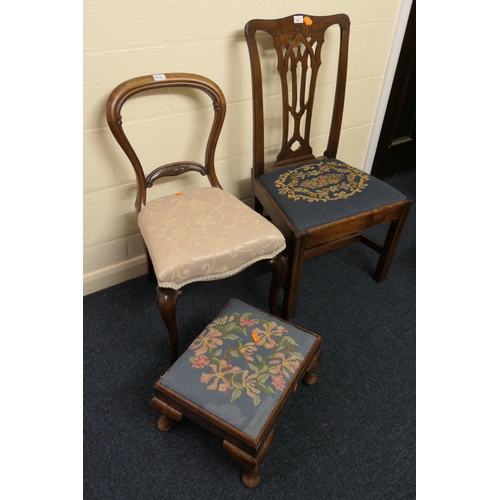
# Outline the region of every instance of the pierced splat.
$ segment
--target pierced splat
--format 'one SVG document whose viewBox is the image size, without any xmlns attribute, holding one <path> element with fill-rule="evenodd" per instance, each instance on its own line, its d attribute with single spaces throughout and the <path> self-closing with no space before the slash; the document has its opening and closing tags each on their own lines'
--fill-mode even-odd
<svg viewBox="0 0 500 500">
<path fill-rule="evenodd" d="M 411 200 L 384 183 L 358 170 L 371 184 L 373 191 L 358 192 L 359 196 L 349 198 L 350 208 L 344 212 L 345 205 L 332 200 L 317 204 L 311 197 L 306 202 L 297 194 L 308 184 L 305 190 L 311 195 L 326 196 L 325 181 L 333 192 L 345 183 L 332 172 L 333 176 L 325 173 L 326 165 L 335 165 L 341 161 L 337 157 L 346 90 L 349 34 L 350 19 L 344 14 L 325 16 L 305 16 L 298 14 L 278 19 L 253 19 L 245 25 L 245 34 L 249 50 L 252 75 L 254 140 L 253 157 L 253 188 L 256 210 L 267 213 L 273 222 L 283 233 L 287 240 L 288 271 L 284 289 L 284 309 L 286 319 L 294 318 L 296 310 L 304 260 L 359 241 L 380 254 L 374 277 L 378 283 L 386 278 L 412 204 Z M 256 41 L 256 31 L 264 31 L 273 38 L 279 62 L 277 69 L 280 75 L 283 93 L 283 118 L 284 122 L 282 150 L 273 165 L 264 165 L 265 142 L 264 132 L 265 118 L 272 123 L 275 113 L 264 116 L 263 77 L 260 59 L 269 59 L 269 51 L 259 51 Z M 322 48 L 325 30 L 333 26 L 337 27 L 329 32 L 339 36 L 338 53 L 328 57 L 328 61 L 337 61 L 332 117 L 325 150 L 322 156 L 313 157 L 309 142 L 310 124 L 317 73 L 321 63 L 320 52 L 337 46 L 337 42 L 328 35 L 329 42 Z M 368 229 L 390 223 L 384 243 L 377 242 L 363 232 Z M 290 197 L 281 187 L 288 177 L 305 181 L 296 183 Z M 312 183 L 304 177 L 304 169 L 316 177 Z M 308 375 L 303 379 L 306 384 L 314 382 L 314 377 Z M 296 123 L 305 120 L 304 133 Z M 345 164 L 352 173 L 357 170 Z"/>
<path fill-rule="evenodd" d="M 316 83 L 321 61 L 321 53 L 325 38 L 325 32 L 331 26 L 338 26 L 340 40 L 337 58 L 337 74 L 330 130 L 324 155 L 329 158 L 336 158 L 343 114 L 347 73 L 347 61 L 350 20 L 344 13 L 330 16 L 308 16 L 310 23 L 297 23 L 292 16 L 273 20 L 255 19 L 246 24 L 245 31 L 250 57 L 252 78 L 254 129 L 254 176 L 258 177 L 273 168 L 315 159 L 310 142 L 310 135 Z M 261 59 L 267 59 L 268 55 L 264 51 L 260 52 L 256 39 L 256 31 L 263 31 L 272 36 L 278 61 L 277 68 L 280 78 L 282 93 L 282 140 L 281 149 L 273 166 L 266 166 L 264 159 L 265 144 L 264 135 L 264 107 Z"/>
<path fill-rule="evenodd" d="M 300 31 L 292 38 L 286 35 L 275 37 L 275 45 L 278 56 L 278 69 L 281 79 L 283 102 L 283 133 L 281 150 L 277 158 L 277 163 L 295 161 L 299 158 L 313 158 L 312 151 L 309 141 L 312 109 L 314 100 L 314 92 L 318 71 L 321 64 L 320 54 L 324 39 L 322 35 L 304 36 Z"/>
</svg>

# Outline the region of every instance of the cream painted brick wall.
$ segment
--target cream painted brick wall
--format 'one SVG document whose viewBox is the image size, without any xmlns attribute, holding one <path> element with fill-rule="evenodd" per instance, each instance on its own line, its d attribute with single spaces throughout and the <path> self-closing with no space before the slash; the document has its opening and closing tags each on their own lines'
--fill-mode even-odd
<svg viewBox="0 0 500 500">
<path fill-rule="evenodd" d="M 363 166 L 378 104 L 400 5 L 400 0 L 341 0 L 334 3 L 328 0 L 291 0 L 285 2 L 218 0 L 151 0 L 147 1 L 85 0 L 84 4 L 83 105 L 84 190 L 83 197 L 84 227 L 84 284 L 102 271 L 108 273 L 114 267 L 121 269 L 144 253 L 134 210 L 135 178 L 131 165 L 112 137 L 105 119 L 105 102 L 115 86 L 127 79 L 146 74 L 173 72 L 198 73 L 212 79 L 223 89 L 228 105 L 226 119 L 215 158 L 218 175 L 222 186 L 246 202 L 250 200 L 250 174 L 252 155 L 250 67 L 243 31 L 245 23 L 252 18 L 277 18 L 296 13 L 323 15 L 343 12 L 351 17 L 351 30 L 347 97 L 339 157 L 358 168 Z M 124 110 L 124 116 L 130 118 L 130 133 L 148 133 L 139 143 L 138 152 L 144 152 L 146 170 L 173 160 L 190 159 L 203 162 L 204 151 L 199 145 L 208 134 L 212 111 L 210 100 L 205 101 L 190 91 L 171 91 L 161 100 L 156 95 L 150 104 L 139 97 L 133 98 Z M 312 144 L 317 154 L 323 153 L 330 119 L 334 69 L 324 62 L 317 97 L 316 121 L 312 131 Z M 206 180 L 195 173 L 169 181 L 162 181 L 153 196 L 184 189 L 193 182 L 197 185 L 206 185 Z M 281 137 L 281 125 L 277 121 L 266 122 L 268 137 L 266 157 L 270 160 L 277 151 Z M 269 81 L 265 99 L 280 112 L 278 83 Z M 325 43 L 324 54 L 336 43 L 331 36 Z M 172 133 L 166 137 L 157 132 L 163 125 Z M 192 112 L 200 107 L 203 109 L 201 121 Z M 117 275 L 107 285 L 122 281 Z M 90 284 L 83 293 L 95 291 Z"/>
</svg>

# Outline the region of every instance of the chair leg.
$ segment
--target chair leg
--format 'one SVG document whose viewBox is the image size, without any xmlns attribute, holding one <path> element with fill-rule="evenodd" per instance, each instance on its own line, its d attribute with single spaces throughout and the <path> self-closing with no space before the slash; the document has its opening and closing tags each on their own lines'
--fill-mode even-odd
<svg viewBox="0 0 500 500">
<path fill-rule="evenodd" d="M 182 419 L 182 414 L 157 397 L 155 396 L 151 402 L 151 406 L 157 410 L 162 414 L 159 418 L 157 422 L 157 426 L 159 430 L 164 431 L 169 431 L 174 425 L 178 421 Z"/>
<path fill-rule="evenodd" d="M 172 364 L 178 359 L 178 335 L 176 315 L 176 306 L 179 296 L 182 295 L 182 290 L 177 290 L 169 288 L 165 288 L 157 287 L 157 300 L 160 313 L 169 333 L 170 351 L 170 363 Z"/>
<path fill-rule="evenodd" d="M 284 289 L 283 312 L 284 312 L 283 316 L 285 320 L 289 320 L 295 316 L 301 277 L 303 266 L 306 238 L 299 236 L 293 240 L 288 258 L 288 271 Z"/>
<path fill-rule="evenodd" d="M 264 211 L 263 205 L 260 202 L 257 197 L 254 196 L 254 210 L 261 215 L 263 215 Z"/>
<path fill-rule="evenodd" d="M 379 283 L 385 280 L 388 274 L 396 251 L 407 219 L 412 205 L 412 201 L 408 201 L 400 218 L 391 222 L 377 265 L 374 275 L 374 279 Z"/>
<path fill-rule="evenodd" d="M 260 481 L 260 477 L 259 468 L 269 449 L 273 441 L 275 432 L 273 428 L 263 443 L 258 447 L 260 448 L 255 450 L 257 457 L 254 454 L 250 455 L 236 446 L 225 440 L 223 442 L 223 449 L 232 457 L 243 466 L 242 471 L 242 483 L 249 488 L 252 488 L 258 485 Z"/>
<path fill-rule="evenodd" d="M 277 255 L 269 260 L 269 264 L 273 266 L 272 271 L 272 278 L 269 297 L 269 309 L 271 313 L 276 316 L 278 315 L 277 306 L 277 301 L 280 290 L 285 280 L 287 272 L 287 259 L 282 252 Z"/>
<path fill-rule="evenodd" d="M 313 373 L 313 371 L 316 367 L 322 355 L 322 351 L 320 349 L 312 361 L 307 368 L 307 370 L 302 379 L 302 383 L 306 385 L 313 385 L 317 382 L 317 377 L 315 373 Z"/>
<path fill-rule="evenodd" d="M 148 268 L 148 280 L 150 283 L 154 283 L 157 281 L 155 272 L 150 255 L 147 249 L 146 248 L 146 253 Z"/>
</svg>

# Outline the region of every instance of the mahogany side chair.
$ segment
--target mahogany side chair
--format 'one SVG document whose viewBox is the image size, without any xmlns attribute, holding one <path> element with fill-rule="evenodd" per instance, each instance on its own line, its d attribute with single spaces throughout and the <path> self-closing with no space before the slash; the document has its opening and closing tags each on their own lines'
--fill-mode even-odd
<svg viewBox="0 0 500 500">
<path fill-rule="evenodd" d="M 113 135 L 135 169 L 137 191 L 135 204 L 138 226 L 146 247 L 150 279 L 157 281 L 157 298 L 158 308 L 168 330 L 170 345 L 170 363 L 178 358 L 178 331 L 176 315 L 176 305 L 184 286 L 193 282 L 217 280 L 235 275 L 258 261 L 267 260 L 272 266 L 272 276 L 269 294 L 269 307 L 272 314 L 276 314 L 278 294 L 283 284 L 287 270 L 286 259 L 283 253 L 286 243 L 282 233 L 270 222 L 229 192 L 222 189 L 217 177 L 214 163 L 215 151 L 226 113 L 226 101 L 220 88 L 212 81 L 200 75 L 181 73 L 167 73 L 133 78 L 118 85 L 109 96 L 106 109 L 107 121 Z M 211 98 L 214 112 L 205 150 L 204 164 L 186 160 L 161 165 L 146 175 L 136 152 L 138 137 L 134 140 L 135 150 L 130 141 L 130 133 L 126 134 L 123 126 L 122 107 L 131 96 L 154 89 L 149 95 L 167 97 L 174 87 L 194 90 L 185 90 L 201 97 L 200 91 Z M 209 186 L 174 193 L 147 201 L 146 192 L 159 178 L 177 176 L 187 173 L 192 177 L 194 171 L 208 178 Z M 146 92 L 141 98 L 148 98 Z"/>
<path fill-rule="evenodd" d="M 295 315 L 304 260 L 355 242 L 361 242 L 380 254 L 373 278 L 379 283 L 386 279 L 412 204 L 410 199 L 384 182 L 342 161 L 337 157 L 346 88 L 350 19 L 345 13 L 327 16 L 295 15 L 273 20 L 253 19 L 246 24 L 245 33 L 250 57 L 253 101 L 253 157 L 252 180 L 255 208 L 260 214 L 265 212 L 287 239 L 288 272 L 284 288 L 284 319 L 290 319 Z M 311 123 L 318 73 L 322 62 L 336 61 L 337 65 L 332 117 L 324 156 L 314 156 L 310 142 Z M 282 118 L 282 136 L 281 149 L 272 165 L 265 161 L 265 142 L 264 121 L 274 123 L 274 115 L 268 111 L 272 104 L 272 98 L 264 98 L 264 84 L 270 81 L 269 72 L 276 74 L 269 61 L 270 57 L 274 60 L 281 84 Z M 333 26 L 337 26 L 339 54 L 325 58 L 321 53 L 326 30 Z M 361 231 L 389 222 L 387 234 L 382 245 Z M 271 36 L 275 51 L 262 43 L 266 33 Z M 270 69 L 263 77 L 262 67 Z"/>
</svg>

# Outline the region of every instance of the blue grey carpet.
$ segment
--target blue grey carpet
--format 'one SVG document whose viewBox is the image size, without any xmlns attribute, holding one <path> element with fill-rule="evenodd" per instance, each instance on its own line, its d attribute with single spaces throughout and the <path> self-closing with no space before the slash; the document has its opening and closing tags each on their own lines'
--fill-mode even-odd
<svg viewBox="0 0 500 500">
<path fill-rule="evenodd" d="M 414 499 L 416 495 L 415 397 L 416 375 L 415 333 L 416 325 L 416 228 L 414 203 L 387 281 L 377 284 L 371 277 L 378 255 L 359 243 L 309 260 L 305 263 L 295 324 L 322 336 L 323 357 L 316 371 L 318 382 L 312 386 L 300 385 L 278 422 L 274 441 L 261 467 L 261 482 L 255 489 L 248 489 L 241 483 L 239 466 L 222 448 L 222 440 L 196 424 L 184 418 L 169 432 L 160 432 L 155 425 L 159 414 L 150 407 L 154 384 L 168 367 L 169 352 L 167 335 L 155 303 L 155 286 L 144 276 L 84 297 L 84 430 L 84 499 L 93 499 L 300 499 L 371 500 Z M 198 283 L 187 286 L 178 304 L 180 351 L 184 350 L 231 298 L 236 297 L 266 311 L 270 275 L 266 265 L 258 265 L 231 279 L 214 283 Z M 388 178 L 389 183 L 415 200 L 415 171 Z M 380 229 L 374 229 L 374 236 L 383 234 Z"/>
</svg>

